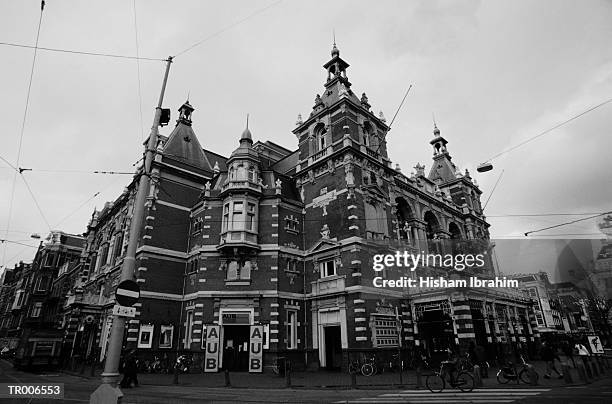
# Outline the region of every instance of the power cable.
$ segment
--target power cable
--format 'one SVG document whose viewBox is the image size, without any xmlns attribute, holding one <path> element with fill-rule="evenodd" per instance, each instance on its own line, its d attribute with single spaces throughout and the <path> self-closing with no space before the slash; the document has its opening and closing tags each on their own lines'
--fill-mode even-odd
<svg viewBox="0 0 612 404">
<path fill-rule="evenodd" d="M 29 106 L 29 102 L 31 93 L 31 89 L 36 61 L 43 14 L 45 5 L 45 1 L 41 0 L 40 13 L 38 24 L 35 43 L 33 57 L 30 71 L 25 106 L 19 138 L 17 156 L 15 165 L 10 166 L 14 168 L 19 166 L 21 155 L 23 139 Z M 13 178 L 6 226 L 7 232 L 10 230 L 10 226 L 14 201 L 16 182 L 17 175 L 20 171 L 15 171 Z M 4 260 L 6 255 L 6 247 L 4 248 L 2 264 L 4 264 Z"/>
<path fill-rule="evenodd" d="M 93 52 L 72 50 L 66 49 L 56 48 L 40 47 L 36 47 L 29 45 L 20 44 L 7 42 L 0 42 L 0 45 L 14 47 L 34 49 L 35 48 L 39 50 L 63 53 L 75 54 L 106 57 L 113 58 L 127 59 L 136 60 L 157 61 L 166 62 L 166 59 L 135 56 L 114 54 L 107 53 Z"/>
<path fill-rule="evenodd" d="M 85 201 L 75 209 L 68 215 L 61 219 L 55 226 L 56 228 L 61 224 L 74 215 L 79 210 L 89 202 L 95 198 L 100 194 L 100 191 L 99 191 Z"/>
<path fill-rule="evenodd" d="M 141 131 L 141 142 L 144 138 L 144 124 L 142 106 L 141 76 L 140 66 L 139 51 L 138 27 L 137 22 L 137 15 L 136 0 L 133 0 L 134 27 L 135 38 L 136 57 L 138 84 L 139 111 Z"/>
<path fill-rule="evenodd" d="M 122 171 L 93 170 L 71 170 L 69 169 L 65 170 L 57 169 L 59 170 L 49 169 L 39 169 L 19 168 L 19 173 L 26 171 L 37 172 L 60 173 L 74 173 L 93 174 L 116 175 L 134 175 L 134 172 Z"/>
<path fill-rule="evenodd" d="M 542 231 L 560 227 L 587 220 L 602 216 L 608 214 L 612 213 L 612 211 L 607 211 L 609 212 L 604 212 L 596 215 L 583 218 L 568 222 L 563 223 L 548 227 L 536 230 L 525 232 L 524 235 L 527 236 L 530 234 Z"/>
<path fill-rule="evenodd" d="M 564 121 L 534 136 L 524 141 L 501 152 L 493 156 L 485 161 L 491 161 L 502 155 L 514 150 L 540 137 L 545 135 L 558 128 L 586 114 L 607 104 L 612 102 L 612 98 L 610 98 Z"/>
<path fill-rule="evenodd" d="M 0 239 L 0 243 L 9 243 L 16 244 L 28 247 L 37 248 L 38 248 L 38 246 L 34 246 L 17 241 L 14 241 L 6 239 Z"/>
<path fill-rule="evenodd" d="M 49 231 L 52 231 L 52 229 L 38 202 L 38 201 L 33 192 L 24 175 L 20 173 L 20 176 L 34 201 L 38 209 L 41 216 L 47 225 L 49 229 Z"/>
<path fill-rule="evenodd" d="M 580 216 L 593 215 L 598 214 L 595 212 L 590 212 L 586 213 L 552 213 L 530 214 L 507 214 L 489 215 L 485 215 L 489 218 L 510 217 L 532 217 L 555 216 Z"/>
<path fill-rule="evenodd" d="M 237 21 L 206 37 L 174 55 L 173 58 L 175 58 L 191 50 L 205 42 L 225 32 L 234 27 L 267 10 L 277 5 L 284 0 L 279 0 L 263 8 L 257 10 L 245 17 Z"/>
<path fill-rule="evenodd" d="M 502 170 L 495 184 L 484 205 L 482 209 L 484 212 L 484 210 L 488 204 L 492 196 L 502 177 L 505 170 Z"/>
</svg>

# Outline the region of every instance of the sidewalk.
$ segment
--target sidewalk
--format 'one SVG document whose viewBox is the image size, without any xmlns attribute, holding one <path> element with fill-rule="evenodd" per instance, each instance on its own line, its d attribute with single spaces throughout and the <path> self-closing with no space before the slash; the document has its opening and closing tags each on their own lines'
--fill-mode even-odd
<svg viewBox="0 0 612 404">
<path fill-rule="evenodd" d="M 291 372 L 291 388 L 324 388 L 351 389 L 351 376 L 345 373 L 320 370 L 311 372 Z M 416 372 L 412 370 L 402 372 L 402 383 L 400 384 L 400 373 L 383 373 L 368 377 L 356 375 L 356 388 L 381 389 L 415 388 L 417 384 Z M 256 374 L 244 372 L 235 372 L 230 374 L 231 387 L 255 389 L 279 389 L 287 387 L 287 382 L 285 378 L 271 373 Z M 179 385 L 183 386 L 204 387 L 214 388 L 225 387 L 225 375 L 222 371 L 218 373 L 195 373 L 179 375 Z M 138 377 L 140 384 L 154 386 L 172 386 L 174 378 L 173 374 L 155 374 L 139 373 Z M 564 379 L 558 379 L 554 373 L 552 379 L 544 379 L 544 375 L 546 367 L 544 362 L 533 362 L 539 375 L 538 386 L 543 387 L 555 387 L 568 386 Z M 483 379 L 483 388 L 513 387 L 524 388 L 529 386 L 522 383 L 518 385 L 514 380 L 504 385 L 499 384 L 496 379 L 497 368 L 490 368 L 488 378 Z M 579 379 L 577 369 L 570 368 L 570 374 L 572 378 L 572 385 L 585 384 Z M 72 372 L 64 372 L 91 379 L 90 368 L 86 368 L 83 375 Z M 607 370 L 604 374 L 599 376 L 596 380 L 611 377 L 611 371 Z M 422 385 L 424 389 L 426 377 L 430 373 L 424 372 L 422 376 Z M 102 370 L 98 369 L 94 378 L 99 378 Z"/>
</svg>

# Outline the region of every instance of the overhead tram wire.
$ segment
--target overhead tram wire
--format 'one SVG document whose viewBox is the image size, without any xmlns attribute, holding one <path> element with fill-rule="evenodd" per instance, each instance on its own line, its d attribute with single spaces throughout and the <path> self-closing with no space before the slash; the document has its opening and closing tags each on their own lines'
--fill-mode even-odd
<svg viewBox="0 0 612 404">
<path fill-rule="evenodd" d="M 19 138 L 17 156 L 15 166 L 11 165 L 13 168 L 18 167 L 20 162 L 26 121 L 29 107 L 29 103 L 34 72 L 36 64 L 37 54 L 41 28 L 44 9 L 45 5 L 45 1 L 43 0 L 41 2 L 39 19 L 38 23 L 35 43 L 32 62 L 30 72 L 28 83 L 25 106 Z M 13 176 L 9 206 L 6 226 L 7 236 L 10 229 L 14 200 L 17 175 L 22 173 L 20 171 L 16 171 Z M 6 256 L 6 246 L 4 247 L 2 263 L 4 266 L 4 260 Z"/>
<path fill-rule="evenodd" d="M 595 215 L 599 213 L 595 212 L 589 212 L 587 213 L 552 213 L 530 214 L 505 214 L 489 215 L 485 215 L 489 218 L 493 218 L 514 217 L 534 217 L 557 216 L 580 216 Z"/>
<path fill-rule="evenodd" d="M 245 17 L 219 30 L 208 36 L 188 47 L 177 53 L 173 57 L 173 59 L 186 53 L 200 45 L 217 36 L 242 23 L 257 15 L 262 13 L 275 6 L 281 3 L 284 0 L 279 0 L 267 6 L 257 10 Z"/>
<path fill-rule="evenodd" d="M 388 129 L 387 134 L 391 131 L 391 127 L 396 118 L 406 99 L 410 91 L 413 86 L 411 83 L 400 103 L 391 121 L 388 126 L 389 130 Z M 378 153 L 380 149 L 381 146 L 386 143 L 386 135 L 385 137 L 379 144 L 376 150 L 376 153 Z"/>
<path fill-rule="evenodd" d="M 5 46 L 13 47 L 34 49 L 53 52 L 94 56 L 113 58 L 150 61 L 166 62 L 167 59 L 146 57 L 116 54 L 96 52 L 82 51 L 68 49 L 56 48 L 40 47 L 22 44 L 6 42 L 1 42 L 0 40 L 0 45 Z"/>
<path fill-rule="evenodd" d="M 495 190 L 500 182 L 505 170 L 502 170 L 495 184 L 484 205 L 482 209 L 484 211 L 495 191 Z"/>
<path fill-rule="evenodd" d="M 557 124 L 552 127 L 541 132 L 540 133 L 521 142 L 516 145 L 502 151 L 494 155 L 485 161 L 490 162 L 497 158 L 514 150 L 543 136 L 587 114 L 588 113 L 593 111 L 612 102 L 612 98 L 610 98 L 596 105 L 591 107 L 584 111 L 562 122 Z"/>
<path fill-rule="evenodd" d="M 524 236 L 527 236 L 533 233 L 560 227 L 568 225 L 587 220 L 592 219 L 609 214 L 612 214 L 612 211 L 608 211 L 602 213 L 584 218 L 573 220 L 575 221 L 566 222 L 552 226 L 551 226 L 544 228 L 526 232 L 525 231 Z"/>
</svg>

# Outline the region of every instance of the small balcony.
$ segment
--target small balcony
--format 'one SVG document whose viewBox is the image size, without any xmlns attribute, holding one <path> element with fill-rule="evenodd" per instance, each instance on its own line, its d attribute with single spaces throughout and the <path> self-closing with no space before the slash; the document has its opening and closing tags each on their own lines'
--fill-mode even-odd
<svg viewBox="0 0 612 404">
<path fill-rule="evenodd" d="M 262 186 L 258 183 L 248 180 L 231 180 L 222 185 L 221 189 L 221 193 L 231 190 L 236 189 L 236 190 L 243 189 L 250 190 L 258 193 L 262 193 Z"/>
<path fill-rule="evenodd" d="M 333 276 L 324 278 L 311 282 L 312 290 L 312 294 L 316 296 L 331 294 L 339 293 L 345 291 L 345 276 Z"/>
<path fill-rule="evenodd" d="M 257 239 L 258 235 L 254 232 L 245 230 L 228 230 L 221 234 L 220 243 L 217 247 L 217 250 L 221 250 L 229 248 L 245 247 L 259 250 L 260 248 L 257 243 Z"/>
<path fill-rule="evenodd" d="M 328 147 L 318 152 L 317 152 L 311 157 L 313 162 L 318 160 L 328 155 L 329 150 L 330 152 L 330 147 Z"/>
</svg>

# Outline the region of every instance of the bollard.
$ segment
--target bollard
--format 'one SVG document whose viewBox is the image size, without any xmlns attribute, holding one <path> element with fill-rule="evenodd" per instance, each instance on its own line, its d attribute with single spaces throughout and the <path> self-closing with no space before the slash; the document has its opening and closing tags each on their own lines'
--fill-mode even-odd
<svg viewBox="0 0 612 404">
<path fill-rule="evenodd" d="M 81 364 L 80 371 L 79 369 L 79 374 L 82 375 L 84 374 L 86 365 L 86 361 L 84 359 L 83 362 Z"/>
<path fill-rule="evenodd" d="M 583 363 L 577 363 L 577 367 L 578 375 L 580 380 L 585 383 L 589 383 L 588 377 L 586 372 L 585 367 Z"/>
<path fill-rule="evenodd" d="M 354 389 L 357 387 L 357 383 L 356 372 L 350 372 L 351 380 L 351 388 Z"/>
<path fill-rule="evenodd" d="M 95 359 L 93 362 L 92 360 L 92 363 L 90 371 L 90 376 L 93 377 L 95 376 L 96 363 Z"/>
<path fill-rule="evenodd" d="M 286 368 L 285 371 L 285 377 L 286 387 L 289 388 L 291 387 L 291 370 L 290 368 Z"/>
<path fill-rule="evenodd" d="M 538 384 L 538 375 L 533 365 L 528 365 L 527 369 L 529 378 L 529 384 L 533 386 L 537 386 Z"/>
<path fill-rule="evenodd" d="M 225 387 L 231 387 L 230 374 L 228 369 L 225 369 L 224 373 L 225 379 Z"/>
<path fill-rule="evenodd" d="M 420 366 L 416 368 L 416 389 L 418 389 L 422 387 L 423 386 L 422 381 L 422 370 Z"/>
<path fill-rule="evenodd" d="M 399 385 L 402 386 L 403 384 L 403 371 L 401 367 L 400 366 L 399 373 Z"/>
<path fill-rule="evenodd" d="M 590 365 L 588 361 L 584 356 L 583 358 L 583 363 L 587 379 L 593 379 L 593 376 Z"/>
<path fill-rule="evenodd" d="M 484 363 L 482 367 L 481 368 L 481 375 L 483 379 L 485 379 L 489 377 L 488 372 L 489 368 L 488 363 Z"/>
<path fill-rule="evenodd" d="M 173 383 L 174 385 L 178 385 L 179 383 L 179 368 L 178 364 L 175 364 L 174 368 L 173 377 Z"/>
<path fill-rule="evenodd" d="M 572 377 L 570 373 L 570 368 L 567 362 L 563 362 L 565 363 L 562 363 L 562 370 L 564 377 L 564 382 L 567 384 L 572 384 L 573 382 Z"/>
<path fill-rule="evenodd" d="M 596 362 L 591 359 L 590 358 L 589 363 L 590 363 L 594 379 L 599 377 L 599 370 Z"/>
<path fill-rule="evenodd" d="M 482 387 L 483 384 L 482 379 L 481 371 L 479 366 L 478 365 L 474 365 L 473 370 L 474 383 L 474 387 Z"/>
</svg>

